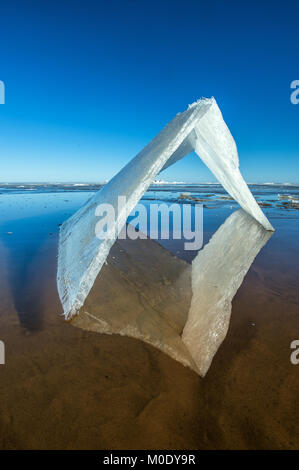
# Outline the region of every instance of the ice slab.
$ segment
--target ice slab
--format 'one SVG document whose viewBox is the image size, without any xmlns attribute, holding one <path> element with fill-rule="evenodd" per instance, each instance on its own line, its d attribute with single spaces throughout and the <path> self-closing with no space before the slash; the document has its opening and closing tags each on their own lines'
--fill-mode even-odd
<svg viewBox="0 0 299 470">
<path fill-rule="evenodd" d="M 214 98 L 209 99 L 203 98 L 189 106 L 185 112 L 179 114 L 132 160 L 79 210 L 61 226 L 59 241 L 57 282 L 59 295 L 62 303 L 65 317 L 70 318 L 78 312 L 90 290 L 106 258 L 120 231 L 125 224 L 128 216 L 157 175 L 161 170 L 174 163 L 194 149 L 208 166 L 230 194 L 239 202 L 242 207 L 254 217 L 268 230 L 274 230 L 254 199 L 240 173 L 238 167 L 238 157 L 235 143 L 223 119 L 220 111 Z M 108 203 L 114 207 L 116 218 L 113 234 L 108 233 L 106 239 L 100 240 L 95 235 L 95 227 L 98 220 L 95 214 L 95 210 L 98 205 Z M 118 196 L 126 196 L 126 203 L 122 208 L 118 209 Z"/>
<path fill-rule="evenodd" d="M 150 344 L 202 376 L 206 374 L 214 356 L 227 333 L 230 320 L 233 299 L 255 257 L 271 235 L 271 232 L 267 231 L 249 215 L 240 209 L 229 217 L 195 259 L 191 265 L 171 254 L 157 243 L 149 239 L 125 240 L 117 240 L 107 259 L 107 263 L 96 280 L 79 314 L 72 317 L 71 322 L 74 326 L 91 331 L 108 334 L 117 334 L 138 339 Z"/>
<path fill-rule="evenodd" d="M 192 299 L 187 321 L 183 330 L 182 339 L 193 359 L 201 376 L 205 375 L 209 368 L 216 352 L 226 336 L 230 320 L 232 305 L 232 300 L 256 256 L 271 236 L 271 232 L 266 230 L 242 209 L 233 213 L 217 231 L 206 246 L 197 255 L 192 264 Z"/>
</svg>

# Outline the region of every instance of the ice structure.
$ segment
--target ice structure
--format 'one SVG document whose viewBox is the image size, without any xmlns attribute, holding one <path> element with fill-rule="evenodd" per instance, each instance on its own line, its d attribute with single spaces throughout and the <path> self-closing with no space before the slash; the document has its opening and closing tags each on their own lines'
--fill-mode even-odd
<svg viewBox="0 0 299 470">
<path fill-rule="evenodd" d="M 106 258 L 120 231 L 125 224 L 128 216 L 159 172 L 171 165 L 194 150 L 214 174 L 229 194 L 267 230 L 273 230 L 272 226 L 261 210 L 252 195 L 239 170 L 238 156 L 235 142 L 223 119 L 221 112 L 214 98 L 209 99 L 203 98 L 189 106 L 185 112 L 179 114 L 132 160 L 79 210 L 61 226 L 59 242 L 57 283 L 59 295 L 63 306 L 65 318 L 69 319 L 78 312 L 90 290 Z M 109 203 L 114 207 L 116 216 L 116 223 L 112 234 L 108 233 L 106 239 L 100 240 L 95 235 L 95 226 L 98 220 L 95 214 L 95 210 L 98 204 Z M 118 211 L 118 199 L 120 195 L 126 197 L 126 204 Z"/>
<path fill-rule="evenodd" d="M 121 335 L 138 339 L 149 344 L 162 351 L 175 360 L 190 368 L 201 376 L 205 375 L 217 350 L 227 334 L 232 306 L 232 300 L 243 280 L 255 257 L 272 233 L 266 230 L 242 209 L 232 214 L 217 231 L 209 242 L 198 254 L 191 265 L 184 261 L 173 256 L 158 244 L 149 239 L 119 240 L 113 246 L 106 264 L 97 278 L 79 314 L 72 317 L 71 324 L 80 328 L 100 333 Z"/>
<path fill-rule="evenodd" d="M 266 230 L 242 209 L 233 213 L 217 231 L 206 246 L 198 253 L 192 264 L 192 293 L 191 304 L 187 320 L 182 335 L 182 339 L 193 359 L 201 376 L 205 375 L 209 368 L 216 352 L 226 336 L 230 320 L 232 305 L 232 300 L 256 256 L 271 236 L 271 232 Z"/>
</svg>

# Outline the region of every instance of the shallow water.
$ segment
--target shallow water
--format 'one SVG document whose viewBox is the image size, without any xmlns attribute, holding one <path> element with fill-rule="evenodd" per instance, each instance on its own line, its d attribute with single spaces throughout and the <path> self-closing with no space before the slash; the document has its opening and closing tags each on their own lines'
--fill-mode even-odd
<svg viewBox="0 0 299 470">
<path fill-rule="evenodd" d="M 256 258 L 234 300 L 229 333 L 219 350 L 205 379 L 200 378 L 162 353 L 133 339 L 107 336 L 84 332 L 64 322 L 56 290 L 56 262 L 59 225 L 82 205 L 93 193 L 88 186 L 79 189 L 44 187 L 16 188 L 1 187 L 0 204 L 0 338 L 6 345 L 6 366 L 1 366 L 0 399 L 0 448 L 225 448 L 298 448 L 298 433 L 299 411 L 296 405 L 299 386 L 299 367 L 290 363 L 290 342 L 299 338 L 299 297 L 298 290 L 299 268 L 298 210 L 273 205 L 263 209 L 276 230 L 274 234 Z M 180 194 L 185 191 L 200 196 L 214 193 L 204 209 L 204 244 L 237 206 L 233 201 L 216 199 L 225 193 L 218 186 L 169 188 L 162 186 L 152 188 L 145 196 L 145 205 L 151 196 L 163 201 L 181 201 Z M 258 200 L 278 200 L 278 194 L 299 194 L 299 187 L 269 186 L 251 188 Z M 178 256 L 190 262 L 196 253 L 184 251 L 181 240 L 163 240 L 162 244 Z M 142 371 L 137 378 L 136 370 Z"/>
</svg>

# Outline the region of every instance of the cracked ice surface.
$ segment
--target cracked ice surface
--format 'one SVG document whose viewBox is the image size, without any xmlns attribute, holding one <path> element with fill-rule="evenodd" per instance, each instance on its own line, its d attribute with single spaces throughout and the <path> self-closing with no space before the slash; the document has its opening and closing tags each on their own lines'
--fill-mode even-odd
<svg viewBox="0 0 299 470">
<path fill-rule="evenodd" d="M 57 283 L 59 295 L 63 306 L 65 318 L 69 318 L 78 312 L 90 290 L 114 242 L 125 223 L 128 216 L 159 172 L 177 161 L 194 150 L 215 175 L 229 193 L 239 204 L 268 230 L 274 230 L 254 199 L 238 168 L 238 157 L 235 143 L 223 119 L 222 115 L 214 98 L 208 99 L 204 98 L 190 105 L 186 111 L 177 115 L 160 133 L 105 186 L 68 220 L 61 226 L 59 242 Z M 95 235 L 95 226 L 98 220 L 94 213 L 98 204 L 110 203 L 115 209 L 116 221 L 114 235 L 100 241 Z M 118 205 L 118 196 L 125 196 L 127 202 L 125 206 L 119 210 Z"/>
</svg>

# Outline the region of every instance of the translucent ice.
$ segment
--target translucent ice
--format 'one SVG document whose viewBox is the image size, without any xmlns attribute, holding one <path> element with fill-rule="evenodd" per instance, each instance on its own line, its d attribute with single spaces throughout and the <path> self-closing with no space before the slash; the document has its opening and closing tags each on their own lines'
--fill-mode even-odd
<svg viewBox="0 0 299 470">
<path fill-rule="evenodd" d="M 257 204 L 242 177 L 238 168 L 238 156 L 235 143 L 225 123 L 215 100 L 211 99 L 202 99 L 192 104 L 184 113 L 180 113 L 134 158 L 91 199 L 69 219 L 62 225 L 60 233 L 57 277 L 58 289 L 66 318 L 71 317 L 78 312 L 90 290 L 114 242 L 125 223 L 128 216 L 159 172 L 194 150 L 217 177 L 224 187 L 239 204 L 268 230 L 273 230 L 271 225 Z M 95 236 L 95 226 L 98 220 L 94 213 L 98 204 L 109 203 L 114 207 L 116 218 L 114 236 L 101 240 Z M 118 199 L 120 195 L 126 197 L 127 203 L 119 211 L 118 204 Z"/>
<path fill-rule="evenodd" d="M 255 257 L 272 233 L 267 231 L 249 215 L 240 209 L 229 217 L 195 259 L 191 265 L 180 259 L 173 256 L 158 244 L 149 239 L 125 240 L 118 240 L 111 250 L 108 261 L 97 278 L 79 314 L 72 317 L 71 323 L 75 326 L 91 331 L 108 334 L 116 334 L 136 338 L 150 344 L 202 376 L 206 373 L 218 348 L 226 336 L 230 319 L 233 298 Z"/>
<path fill-rule="evenodd" d="M 254 259 L 273 233 L 267 231 L 242 209 L 233 213 L 217 231 L 207 245 L 197 255 L 192 264 L 192 298 L 187 320 L 182 335 L 182 339 L 192 356 L 200 375 L 204 376 L 209 368 L 214 356 L 227 333 L 231 314 L 232 300 L 241 284 Z"/>
</svg>

